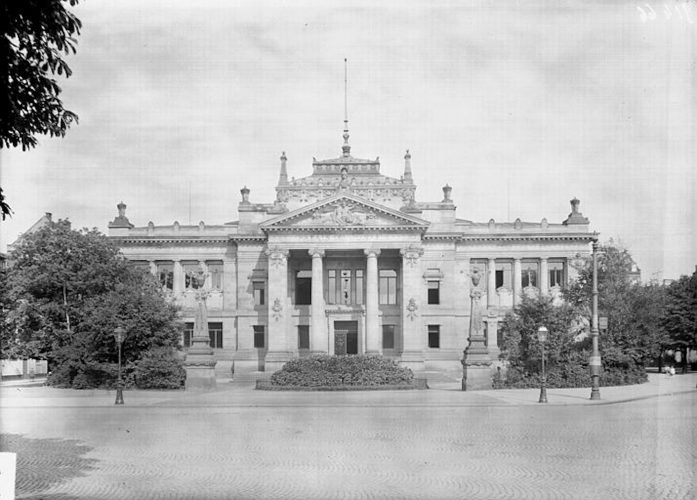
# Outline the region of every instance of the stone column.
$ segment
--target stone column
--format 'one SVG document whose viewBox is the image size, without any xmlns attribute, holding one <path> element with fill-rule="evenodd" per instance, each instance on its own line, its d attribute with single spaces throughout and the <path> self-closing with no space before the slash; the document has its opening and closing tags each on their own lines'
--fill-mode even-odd
<svg viewBox="0 0 697 500">
<path fill-rule="evenodd" d="M 479 390 L 492 388 L 491 373 L 491 358 L 485 342 L 484 319 L 486 312 L 481 303 L 483 292 L 479 286 L 482 276 L 475 270 L 471 273 L 472 285 L 470 292 L 471 303 L 470 312 L 469 343 L 462 359 L 463 370 L 462 390 Z"/>
<path fill-rule="evenodd" d="M 380 253 L 380 249 L 366 249 L 364 252 L 367 257 L 366 280 L 366 354 L 381 354 L 381 341 L 379 329 L 379 320 L 378 316 L 379 312 L 378 287 L 378 269 L 377 258 Z"/>
<path fill-rule="evenodd" d="M 497 306 L 496 275 L 496 263 L 494 258 L 488 258 L 487 275 L 487 304 L 488 308 L 491 308 Z"/>
<path fill-rule="evenodd" d="M 273 372 L 279 370 L 291 356 L 288 349 L 286 337 L 288 308 L 287 299 L 287 287 L 288 273 L 287 266 L 288 250 L 278 247 L 269 247 L 265 252 L 268 257 L 268 301 L 267 354 L 265 360 L 265 371 Z"/>
<path fill-rule="evenodd" d="M 175 297 L 178 298 L 180 297 L 184 290 L 184 277 L 182 265 L 180 259 L 173 260 L 173 288 L 172 290 Z"/>
<path fill-rule="evenodd" d="M 327 322 L 325 314 L 323 292 L 323 263 L 324 251 L 320 249 L 312 249 L 308 251 L 312 258 L 311 305 L 311 336 L 310 345 L 312 353 L 318 353 L 328 354 L 328 342 L 326 326 Z"/>
<path fill-rule="evenodd" d="M 513 306 L 517 305 L 520 301 L 522 293 L 522 267 L 520 258 L 515 258 L 514 261 L 513 284 Z"/>
<path fill-rule="evenodd" d="M 157 265 L 154 260 L 150 260 L 149 263 L 149 270 L 152 275 L 157 277 L 158 274 L 157 269 Z"/>
<path fill-rule="evenodd" d="M 423 249 L 419 246 L 414 245 L 401 249 L 402 261 L 402 295 L 401 299 L 402 315 L 402 329 L 403 349 L 400 363 L 416 372 L 424 370 L 424 353 L 427 336 L 421 319 L 420 308 L 425 289 L 419 258 L 423 255 Z"/>
<path fill-rule="evenodd" d="M 549 278 L 548 267 L 548 260 L 545 256 L 540 259 L 540 281 L 539 279 L 540 292 L 542 296 L 547 296 L 549 293 L 549 284 L 548 280 Z"/>
</svg>

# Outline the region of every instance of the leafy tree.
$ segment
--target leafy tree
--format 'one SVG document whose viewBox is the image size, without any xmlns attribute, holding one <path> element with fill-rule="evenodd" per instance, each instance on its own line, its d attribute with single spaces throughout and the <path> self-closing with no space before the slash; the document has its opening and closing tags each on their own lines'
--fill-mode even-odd
<svg viewBox="0 0 697 500">
<path fill-rule="evenodd" d="M 599 245 L 598 266 L 598 310 L 608 318 L 608 328 L 600 334 L 600 347 L 604 369 L 636 370 L 641 371 L 646 363 L 655 359 L 665 342 L 666 336 L 665 331 L 658 320 L 664 301 L 663 289 L 656 284 L 644 285 L 634 282 L 630 274 L 634 263 L 629 251 L 616 245 L 611 239 L 607 244 Z M 564 297 L 590 324 L 592 297 L 592 260 L 589 256 L 579 270 L 578 279 L 565 290 Z"/>
<path fill-rule="evenodd" d="M 541 365 L 542 347 L 538 339 L 538 328 L 544 325 L 548 330 L 545 351 L 547 382 L 550 387 L 570 387 L 590 385 L 590 378 L 587 367 L 590 350 L 588 341 L 580 339 L 584 330 L 584 326 L 576 310 L 566 302 L 556 305 L 551 297 L 531 297 L 523 296 L 521 302 L 505 318 L 501 326 L 503 338 L 501 357 L 509 362 L 507 373 L 507 385 L 520 387 L 539 386 Z"/>
<path fill-rule="evenodd" d="M 688 347 L 697 348 L 697 270 L 690 276 L 683 276 L 668 286 L 666 292 L 666 303 L 663 315 L 660 319 L 661 324 L 669 336 L 667 344 L 684 350 Z M 686 360 L 685 351 L 682 358 Z"/>
<path fill-rule="evenodd" d="M 73 231 L 68 221 L 50 222 L 37 231 L 22 238 L 10 255 L 13 264 L 8 271 L 6 296 L 9 310 L 3 332 L 2 343 L 7 354 L 20 357 L 41 357 L 49 359 L 56 384 L 88 387 L 112 382 L 116 369 L 117 351 L 112 331 L 119 325 L 127 331 L 123 349 L 126 359 L 135 366 L 142 357 L 155 350 L 166 350 L 171 358 L 179 343 L 181 325 L 177 320 L 177 308 L 167 302 L 154 278 L 130 267 L 110 240 L 95 230 Z"/>
<path fill-rule="evenodd" d="M 63 58 L 63 54 L 75 53 L 81 22 L 65 5 L 75 6 L 79 0 L 6 0 L 0 4 L 0 77 L 2 88 L 0 95 L 0 147 L 20 146 L 25 150 L 35 147 L 37 143 L 36 135 L 64 136 L 70 125 L 78 120 L 76 114 L 64 108 L 60 99 L 61 89 L 55 79 L 56 75 L 68 77 L 73 73 Z M 0 211 L 3 219 L 12 212 L 0 190 Z"/>
</svg>

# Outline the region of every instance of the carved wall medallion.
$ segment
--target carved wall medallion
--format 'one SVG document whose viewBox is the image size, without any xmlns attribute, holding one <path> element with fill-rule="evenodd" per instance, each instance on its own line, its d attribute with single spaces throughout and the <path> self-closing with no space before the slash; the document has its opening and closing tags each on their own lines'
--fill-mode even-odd
<svg viewBox="0 0 697 500">
<path fill-rule="evenodd" d="M 418 259 L 423 255 L 423 249 L 420 247 L 415 245 L 411 245 L 406 248 L 401 249 L 400 253 L 403 257 L 409 266 L 412 267 L 418 263 Z"/>
<path fill-rule="evenodd" d="M 416 316 L 418 308 L 418 307 L 414 298 L 413 297 L 409 299 L 408 306 L 407 304 L 408 317 L 413 321 Z"/>
<path fill-rule="evenodd" d="M 279 298 L 275 298 L 272 307 L 273 315 L 275 320 L 277 321 L 280 319 L 282 312 L 283 308 L 281 304 L 281 302 Z"/>
</svg>

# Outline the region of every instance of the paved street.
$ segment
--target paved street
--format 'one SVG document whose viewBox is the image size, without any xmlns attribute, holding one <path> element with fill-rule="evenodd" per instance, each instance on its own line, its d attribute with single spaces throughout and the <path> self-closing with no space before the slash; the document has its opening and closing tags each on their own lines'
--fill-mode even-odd
<svg viewBox="0 0 697 500">
<path fill-rule="evenodd" d="M 124 407 L 115 407 L 113 391 L 78 391 L 16 386 L 0 388 L 1 449 L 18 452 L 17 493 L 21 499 L 260 498 L 352 498 L 582 499 L 587 498 L 666 499 L 697 498 L 697 389 L 697 374 L 669 377 L 653 374 L 648 385 L 601 389 L 602 402 L 588 402 L 589 390 L 549 390 L 550 405 L 537 404 L 538 390 L 463 392 L 446 385 L 426 391 L 339 393 L 276 393 L 255 391 L 247 385 L 223 383 L 215 393 L 193 394 L 181 392 L 126 391 Z"/>
</svg>

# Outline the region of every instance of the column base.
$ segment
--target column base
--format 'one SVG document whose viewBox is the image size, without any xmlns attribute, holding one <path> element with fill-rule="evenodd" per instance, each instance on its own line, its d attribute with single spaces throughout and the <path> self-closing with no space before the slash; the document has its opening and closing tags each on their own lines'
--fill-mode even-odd
<svg viewBox="0 0 697 500">
<path fill-rule="evenodd" d="M 292 356 L 290 352 L 280 351 L 270 352 L 266 354 L 264 366 L 264 371 L 272 373 L 277 371 L 281 369 L 285 363 L 292 359 Z"/>
</svg>

